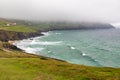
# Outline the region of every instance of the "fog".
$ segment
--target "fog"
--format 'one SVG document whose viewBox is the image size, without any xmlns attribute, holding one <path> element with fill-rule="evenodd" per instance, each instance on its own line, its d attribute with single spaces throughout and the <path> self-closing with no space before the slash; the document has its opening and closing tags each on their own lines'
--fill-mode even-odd
<svg viewBox="0 0 120 80">
<path fill-rule="evenodd" d="M 0 17 L 7 18 L 22 19 L 27 20 L 31 20 L 48 21 L 91 21 L 115 23 L 120 22 L 120 0 L 0 0 Z"/>
</svg>

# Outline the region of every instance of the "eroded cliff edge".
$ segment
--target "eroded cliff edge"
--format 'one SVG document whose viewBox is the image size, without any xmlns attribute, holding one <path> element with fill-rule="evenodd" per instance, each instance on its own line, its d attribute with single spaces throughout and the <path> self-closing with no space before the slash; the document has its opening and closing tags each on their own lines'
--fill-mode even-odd
<svg viewBox="0 0 120 80">
<path fill-rule="evenodd" d="M 4 42 L 11 40 L 20 40 L 32 37 L 41 36 L 42 35 L 41 32 L 35 31 L 37 32 L 18 32 L 10 31 L 0 30 L 0 41 L 6 41 Z"/>
<path fill-rule="evenodd" d="M 72 27 L 69 23 L 69 25 L 64 25 L 66 24 L 62 25 L 62 23 L 60 24 L 55 24 L 51 26 L 52 25 L 48 25 L 49 27 L 45 29 L 42 30 L 39 26 L 39 29 L 35 30 L 37 31 L 31 32 L 18 32 L 14 31 L 0 30 L 0 41 L 5 41 L 6 42 L 10 40 L 20 40 L 32 37 L 40 36 L 44 35 L 40 32 L 48 31 L 59 30 L 77 30 L 86 29 L 84 30 L 93 29 L 108 29 L 115 28 L 113 26 L 109 24 L 96 23 L 92 24 L 94 23 L 86 23 L 82 24 L 84 23 L 74 26 L 76 25 L 72 25 Z"/>
</svg>

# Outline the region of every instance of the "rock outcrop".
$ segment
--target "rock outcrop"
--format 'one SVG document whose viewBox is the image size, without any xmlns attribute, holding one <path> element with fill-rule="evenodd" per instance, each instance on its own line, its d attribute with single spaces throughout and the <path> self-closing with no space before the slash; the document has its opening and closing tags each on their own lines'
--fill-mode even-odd
<svg viewBox="0 0 120 80">
<path fill-rule="evenodd" d="M 10 31 L 0 30 L 0 41 L 4 41 L 15 40 L 20 40 L 32 37 L 41 36 L 42 35 L 41 32 L 16 32 Z"/>
</svg>

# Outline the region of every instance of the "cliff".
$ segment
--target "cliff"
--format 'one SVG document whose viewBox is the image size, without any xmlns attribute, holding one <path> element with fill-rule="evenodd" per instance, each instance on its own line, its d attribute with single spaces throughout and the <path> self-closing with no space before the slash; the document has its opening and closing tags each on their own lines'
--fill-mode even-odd
<svg viewBox="0 0 120 80">
<path fill-rule="evenodd" d="M 8 31 L 0 30 L 0 41 L 4 41 L 13 40 L 20 40 L 32 37 L 34 37 L 42 35 L 40 32 L 20 32 Z"/>
</svg>

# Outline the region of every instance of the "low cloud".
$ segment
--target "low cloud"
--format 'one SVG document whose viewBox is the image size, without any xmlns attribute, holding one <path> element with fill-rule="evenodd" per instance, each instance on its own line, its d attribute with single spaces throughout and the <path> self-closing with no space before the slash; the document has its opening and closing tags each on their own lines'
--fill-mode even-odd
<svg viewBox="0 0 120 80">
<path fill-rule="evenodd" d="M 120 22 L 120 1 L 118 0 L 0 0 L 0 17 L 9 18 L 23 19 L 28 20 L 32 20 L 49 21 L 93 21 L 108 22 L 113 23 Z"/>
</svg>

